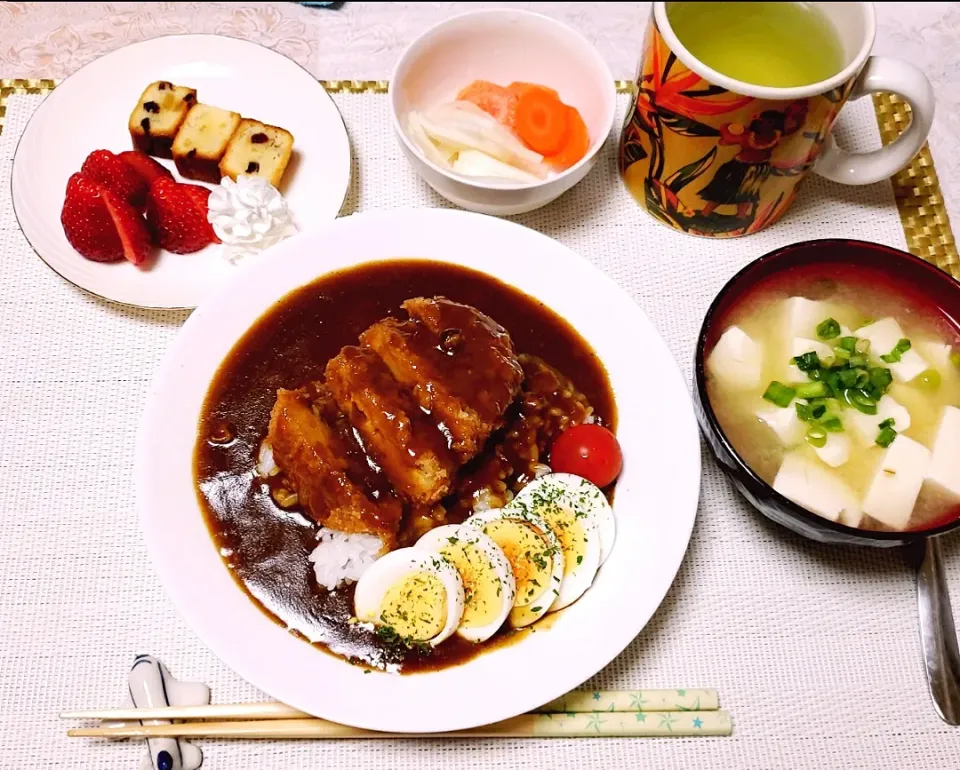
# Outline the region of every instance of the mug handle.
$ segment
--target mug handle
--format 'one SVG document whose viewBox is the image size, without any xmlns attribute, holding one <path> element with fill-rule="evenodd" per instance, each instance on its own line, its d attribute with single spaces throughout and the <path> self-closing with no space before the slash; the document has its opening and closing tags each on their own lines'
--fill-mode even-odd
<svg viewBox="0 0 960 770">
<path fill-rule="evenodd" d="M 852 185 L 867 185 L 889 178 L 908 165 L 922 147 L 931 129 L 935 105 L 933 89 L 929 81 L 922 71 L 907 62 L 889 57 L 872 56 L 856 80 L 849 99 L 853 100 L 874 92 L 891 92 L 905 99 L 911 105 L 912 119 L 907 129 L 892 143 L 877 150 L 863 153 L 850 152 L 839 148 L 831 132 L 826 139 L 824 147 L 813 168 L 816 173 L 834 182 Z"/>
</svg>

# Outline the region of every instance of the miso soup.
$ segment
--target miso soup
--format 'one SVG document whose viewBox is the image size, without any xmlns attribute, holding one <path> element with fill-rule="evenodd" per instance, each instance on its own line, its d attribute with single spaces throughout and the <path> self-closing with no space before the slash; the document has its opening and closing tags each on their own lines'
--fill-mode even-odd
<svg viewBox="0 0 960 770">
<path fill-rule="evenodd" d="M 960 333 L 954 321 L 938 308 L 931 308 L 915 291 L 896 286 L 881 271 L 859 267 L 816 267 L 791 270 L 787 276 L 763 280 L 715 323 L 706 359 L 708 399 L 726 436 L 744 461 L 777 491 L 809 511 L 851 527 L 896 531 L 934 528 L 960 516 Z"/>
</svg>

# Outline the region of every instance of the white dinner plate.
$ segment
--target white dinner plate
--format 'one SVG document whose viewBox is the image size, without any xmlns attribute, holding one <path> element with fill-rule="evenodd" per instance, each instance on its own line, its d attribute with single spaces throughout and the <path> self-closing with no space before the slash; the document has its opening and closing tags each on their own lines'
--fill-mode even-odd
<svg viewBox="0 0 960 770">
<path fill-rule="evenodd" d="M 289 130 L 295 137 L 294 156 L 280 186 L 303 236 L 337 217 L 350 183 L 350 147 L 344 124 L 334 103 L 315 78 L 293 61 L 269 49 L 247 41 L 213 35 L 184 35 L 157 38 L 115 50 L 78 70 L 51 93 L 32 116 L 20 140 L 14 160 L 12 176 L 12 200 L 21 229 L 37 254 L 66 280 L 100 297 L 142 307 L 193 308 L 238 269 L 222 258 L 219 245 L 212 245 L 194 254 L 179 255 L 161 251 L 150 269 L 140 269 L 127 262 L 99 263 L 82 258 L 70 245 L 59 222 L 67 180 L 96 148 L 118 152 L 133 148 L 127 127 L 129 116 L 144 88 L 153 81 L 166 80 L 197 89 L 198 100 Z M 179 181 L 197 182 L 179 177 L 172 160 L 162 160 Z"/>
<path fill-rule="evenodd" d="M 687 387 L 667 347 L 643 312 L 612 280 L 563 245 L 539 233 L 507 221 L 461 211 L 422 209 L 357 214 L 279 245 L 267 259 L 243 272 L 189 317 L 153 382 L 138 437 L 135 476 L 142 526 L 157 573 L 176 606 L 205 643 L 244 679 L 289 705 L 336 722 L 382 731 L 433 732 L 467 728 L 505 719 L 534 708 L 578 686 L 617 656 L 644 627 L 662 600 L 681 563 L 696 515 L 700 473 L 699 438 Z M 492 275 L 537 298 L 569 321 L 597 352 L 608 372 L 616 400 L 624 467 L 613 502 L 618 537 L 593 586 L 545 631 L 490 651 L 454 668 L 406 676 L 376 672 L 371 675 L 294 637 L 260 611 L 233 580 L 211 538 L 199 506 L 193 471 L 193 457 L 202 403 L 219 364 L 256 319 L 289 292 L 327 272 L 374 260 L 411 257 L 425 258 L 466 266 Z"/>
</svg>

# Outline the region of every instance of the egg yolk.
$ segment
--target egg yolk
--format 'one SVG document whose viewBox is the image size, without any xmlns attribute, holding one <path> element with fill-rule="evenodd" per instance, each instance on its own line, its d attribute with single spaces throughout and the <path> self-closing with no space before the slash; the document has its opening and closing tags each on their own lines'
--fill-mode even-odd
<svg viewBox="0 0 960 770">
<path fill-rule="evenodd" d="M 454 565 L 460 575 L 464 589 L 464 611 L 460 626 L 468 628 L 487 626 L 495 620 L 502 606 L 502 588 L 500 580 L 487 556 L 475 545 L 465 542 L 456 542 L 445 546 L 440 553 Z"/>
<path fill-rule="evenodd" d="M 439 577 L 428 572 L 418 571 L 406 575 L 387 590 L 381 603 L 379 619 L 381 624 L 392 627 L 399 637 L 408 638 L 412 641 L 427 641 L 438 635 L 445 627 L 447 612 L 446 591 Z"/>
<path fill-rule="evenodd" d="M 572 509 L 558 504 L 550 504 L 537 508 L 536 512 L 543 518 L 559 540 L 564 554 L 564 575 L 570 574 L 582 561 L 586 550 L 586 535 L 580 521 Z"/>
<path fill-rule="evenodd" d="M 523 607 L 535 601 L 548 589 L 552 573 L 552 550 L 537 531 L 533 527 L 522 521 L 514 519 L 500 519 L 488 523 L 484 530 L 503 550 L 515 576 L 517 589 L 514 607 Z"/>
</svg>

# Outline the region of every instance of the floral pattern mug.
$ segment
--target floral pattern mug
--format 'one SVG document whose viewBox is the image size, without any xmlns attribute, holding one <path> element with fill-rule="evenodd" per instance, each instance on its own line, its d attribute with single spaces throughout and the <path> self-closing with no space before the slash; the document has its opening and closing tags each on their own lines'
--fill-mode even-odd
<svg viewBox="0 0 960 770">
<path fill-rule="evenodd" d="M 839 34 L 848 57 L 846 67 L 830 79 L 804 87 L 780 88 L 757 86 L 728 78 L 696 59 L 676 37 L 667 18 L 666 3 L 654 3 L 636 81 L 636 96 L 622 131 L 619 152 L 620 175 L 635 198 L 654 218 L 685 233 L 713 237 L 733 237 L 757 232 L 780 218 L 793 200 L 804 177 L 812 170 L 833 181 L 849 184 L 870 184 L 889 177 L 907 165 L 924 144 L 932 123 L 934 108 L 933 90 L 923 73 L 904 61 L 869 55 L 875 36 L 875 17 L 872 3 L 824 3 L 819 5 Z M 912 123 L 895 143 L 869 153 L 849 153 L 839 148 L 829 132 L 845 102 L 876 91 L 896 92 L 912 105 Z"/>
</svg>

